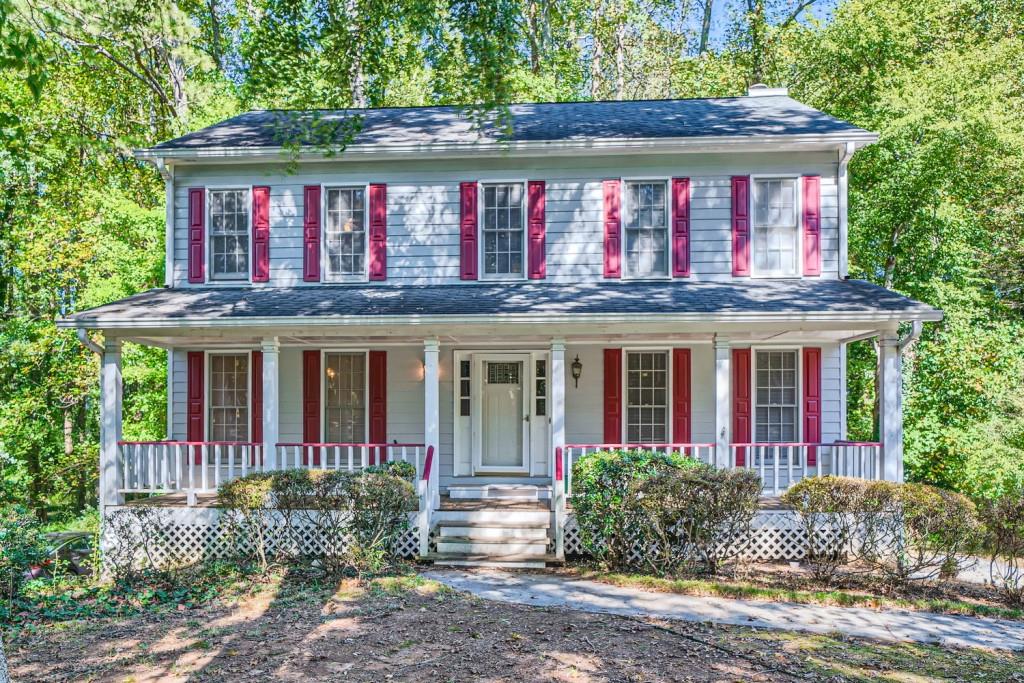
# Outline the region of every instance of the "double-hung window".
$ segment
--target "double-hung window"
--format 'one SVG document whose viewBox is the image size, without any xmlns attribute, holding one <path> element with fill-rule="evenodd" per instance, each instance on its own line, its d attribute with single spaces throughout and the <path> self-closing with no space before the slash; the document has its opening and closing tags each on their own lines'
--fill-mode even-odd
<svg viewBox="0 0 1024 683">
<path fill-rule="evenodd" d="M 668 219 L 666 183 L 661 181 L 631 182 L 626 182 L 624 222 L 625 236 L 625 275 L 632 277 L 664 276 L 668 275 Z"/>
<path fill-rule="evenodd" d="M 231 354 L 210 354 L 210 394 L 209 437 L 211 441 L 248 442 L 249 438 L 249 353 L 235 353 Z"/>
<path fill-rule="evenodd" d="M 363 187 L 327 188 L 325 227 L 325 264 L 326 280 L 344 280 L 361 279 L 365 276 L 366 262 L 366 224 L 365 191 Z"/>
<path fill-rule="evenodd" d="M 794 277 L 798 275 L 799 232 L 798 225 L 797 178 L 764 178 L 755 180 L 753 190 L 754 268 L 756 274 L 779 277 Z"/>
<path fill-rule="evenodd" d="M 755 352 L 755 441 L 759 443 L 790 443 L 799 441 L 798 418 L 798 385 L 797 352 L 786 350 L 760 350 Z M 788 455 L 788 449 L 780 449 L 783 462 Z M 771 459 L 773 450 L 764 449 L 766 456 Z"/>
<path fill-rule="evenodd" d="M 668 439 L 668 423 L 669 407 L 668 402 L 669 362 L 668 353 L 664 351 L 626 352 L 626 430 L 627 442 L 633 444 L 649 444 L 666 443 Z"/>
<path fill-rule="evenodd" d="M 249 190 L 233 189 L 231 190 L 210 190 L 209 195 L 210 250 L 211 278 L 224 280 L 247 279 L 249 272 L 249 247 L 250 241 Z"/>
<path fill-rule="evenodd" d="M 524 231 L 525 214 L 524 205 L 524 189 L 522 183 L 483 184 L 482 218 L 483 222 L 483 251 L 484 275 L 495 277 L 514 277 L 523 275 Z"/>
<path fill-rule="evenodd" d="M 363 352 L 325 353 L 325 398 L 324 403 L 326 440 L 330 443 L 363 443 L 366 437 L 366 356 Z"/>
</svg>

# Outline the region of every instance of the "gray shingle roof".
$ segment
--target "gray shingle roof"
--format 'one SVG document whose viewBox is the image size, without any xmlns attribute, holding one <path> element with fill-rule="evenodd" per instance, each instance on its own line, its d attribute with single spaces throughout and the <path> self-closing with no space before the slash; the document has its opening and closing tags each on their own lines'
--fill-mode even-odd
<svg viewBox="0 0 1024 683">
<path fill-rule="evenodd" d="M 556 316 L 599 314 L 623 315 L 660 313 L 733 315 L 754 314 L 852 316 L 867 318 L 897 316 L 902 320 L 939 318 L 938 310 L 868 282 L 852 280 L 753 280 L 740 282 L 625 282 L 560 285 L 552 283 L 483 283 L 415 286 L 381 285 L 341 286 L 302 286 L 286 288 L 186 288 L 149 290 L 126 299 L 75 314 L 62 322 L 62 326 L 87 326 L 91 323 L 140 325 L 155 320 L 237 320 L 265 318 L 333 318 L 355 316 L 492 316 L 526 314 L 540 318 Z"/>
<path fill-rule="evenodd" d="M 360 128 L 349 144 L 387 146 L 494 142 L 503 141 L 527 142 L 602 139 L 616 140 L 710 136 L 796 135 L 807 134 L 865 134 L 864 130 L 781 95 L 772 96 L 676 100 L 511 104 L 512 130 L 508 136 L 497 126 L 474 127 L 473 122 L 457 107 L 447 106 L 351 110 L 291 111 L 251 111 L 200 130 L 156 145 L 153 151 L 192 150 L 215 147 L 259 148 L 280 146 L 314 121 L 327 139 L 318 138 L 319 144 L 338 142 L 346 127 L 332 125 L 358 117 Z"/>
</svg>

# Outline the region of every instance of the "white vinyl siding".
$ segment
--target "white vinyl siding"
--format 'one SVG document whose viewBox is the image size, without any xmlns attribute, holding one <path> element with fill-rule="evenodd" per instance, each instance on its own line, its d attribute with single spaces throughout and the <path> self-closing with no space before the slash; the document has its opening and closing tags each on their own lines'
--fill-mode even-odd
<svg viewBox="0 0 1024 683">
<path fill-rule="evenodd" d="M 763 178 L 754 180 L 753 195 L 753 257 L 755 273 L 768 276 L 793 277 L 798 275 L 799 252 L 798 205 L 798 184 L 796 178 Z"/>
<path fill-rule="evenodd" d="M 651 444 L 668 442 L 669 390 L 669 367 L 668 352 L 657 351 L 655 352 L 626 352 L 626 434 L 628 443 Z"/>
<path fill-rule="evenodd" d="M 325 437 L 327 443 L 363 443 L 366 437 L 366 358 L 365 353 L 325 353 L 324 387 Z"/>
<path fill-rule="evenodd" d="M 325 280 L 333 280 L 361 279 L 365 276 L 366 262 L 366 223 L 365 190 L 361 187 L 348 187 L 344 188 L 327 188 L 326 193 L 326 206 L 324 232 L 325 270 Z"/>
<path fill-rule="evenodd" d="M 209 441 L 224 441 L 245 442 L 249 440 L 249 353 L 239 353 L 237 354 L 210 354 L 209 389 Z"/>
<path fill-rule="evenodd" d="M 666 183 L 661 181 L 654 182 L 626 182 L 625 207 L 623 225 L 625 236 L 625 276 L 632 277 L 664 276 L 668 274 L 668 211 Z"/>
<path fill-rule="evenodd" d="M 525 212 L 524 207 L 524 192 L 522 183 L 504 183 L 482 185 L 482 231 L 484 276 L 522 276 L 523 270 Z"/>
<path fill-rule="evenodd" d="M 249 271 L 249 232 L 250 228 L 248 190 L 210 190 L 209 195 L 209 229 L 210 273 L 212 279 L 247 279 Z"/>
</svg>

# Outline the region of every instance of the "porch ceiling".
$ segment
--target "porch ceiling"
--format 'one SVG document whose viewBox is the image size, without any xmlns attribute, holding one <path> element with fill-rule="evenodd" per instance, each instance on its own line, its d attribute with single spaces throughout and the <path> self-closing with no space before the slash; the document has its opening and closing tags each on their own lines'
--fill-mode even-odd
<svg viewBox="0 0 1024 683">
<path fill-rule="evenodd" d="M 843 338 L 875 329 L 892 328 L 902 321 L 941 319 L 941 311 L 875 285 L 856 280 L 751 280 L 738 281 L 610 282 L 578 284 L 532 283 L 470 283 L 454 285 L 393 285 L 262 287 L 194 287 L 152 290 L 59 320 L 59 327 L 100 329 L 117 336 L 167 342 L 172 338 L 222 340 L 228 343 L 270 336 L 322 342 L 327 339 L 416 340 L 432 337 L 456 341 L 570 338 L 576 339 L 639 338 L 655 336 L 700 339 L 716 332 L 762 340 L 815 332 Z"/>
</svg>

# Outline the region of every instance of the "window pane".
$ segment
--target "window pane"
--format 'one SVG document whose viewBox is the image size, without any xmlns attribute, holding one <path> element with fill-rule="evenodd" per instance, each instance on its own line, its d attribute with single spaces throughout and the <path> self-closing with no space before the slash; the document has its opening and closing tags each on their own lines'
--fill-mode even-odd
<svg viewBox="0 0 1024 683">
<path fill-rule="evenodd" d="M 499 275 L 519 274 L 523 273 L 523 242 L 524 226 L 523 189 L 521 184 L 503 184 L 485 185 L 483 195 L 483 225 L 484 273 Z"/>
<path fill-rule="evenodd" d="M 653 183 L 627 183 L 626 208 L 624 220 L 625 232 L 626 265 L 627 273 L 638 276 L 667 274 L 668 227 L 667 222 L 666 189 L 664 182 Z"/>
<path fill-rule="evenodd" d="M 756 355 L 755 376 L 755 398 L 756 402 L 755 417 L 755 440 L 759 442 L 794 442 L 798 440 L 798 421 L 797 363 L 795 351 L 758 351 Z M 765 457 L 773 457 L 769 450 Z"/>
<path fill-rule="evenodd" d="M 668 416 L 668 394 L 666 390 L 668 381 L 668 352 L 629 352 L 626 359 L 627 371 L 627 443 L 665 443 L 668 438 L 667 420 Z"/>
<path fill-rule="evenodd" d="M 248 190 L 211 190 L 209 194 L 210 256 L 211 274 L 212 278 L 231 279 L 247 278 L 249 267 L 248 253 L 249 247 L 249 229 Z"/>
<path fill-rule="evenodd" d="M 361 277 L 364 273 L 365 263 L 365 231 L 364 190 L 360 188 L 331 188 L 326 191 L 328 196 L 325 229 L 325 241 L 327 272 L 328 277 L 339 278 Z"/>
<path fill-rule="evenodd" d="M 328 353 L 325 359 L 325 410 L 326 438 L 328 442 L 341 443 L 362 443 L 365 439 L 365 356 L 361 353 Z"/>
<path fill-rule="evenodd" d="M 215 354 L 210 356 L 210 426 L 209 437 L 211 441 L 248 441 L 249 431 L 248 354 Z"/>
<path fill-rule="evenodd" d="M 767 179 L 755 181 L 754 194 L 754 252 L 755 266 L 762 271 L 784 275 L 796 275 L 797 269 L 798 237 L 799 239 L 796 205 L 796 180 L 791 178 L 785 179 Z"/>
</svg>

